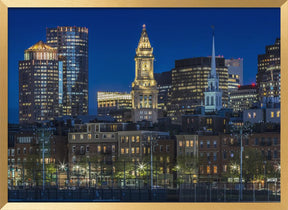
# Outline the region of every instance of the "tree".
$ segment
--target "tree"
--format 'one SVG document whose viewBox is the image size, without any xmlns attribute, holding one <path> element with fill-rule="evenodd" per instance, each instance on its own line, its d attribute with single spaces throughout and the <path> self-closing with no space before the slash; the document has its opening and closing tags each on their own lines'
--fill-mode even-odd
<svg viewBox="0 0 288 210">
<path fill-rule="evenodd" d="M 263 180 L 265 178 L 269 177 L 273 177 L 274 170 L 272 165 L 271 162 L 267 162 L 266 158 L 262 156 L 261 151 L 253 148 L 245 148 L 244 152 L 243 153 L 243 164 L 242 175 L 246 183 L 253 181 L 259 180 Z M 240 152 L 235 152 L 233 157 L 231 157 L 230 163 L 229 163 L 227 172 L 226 177 L 239 178 L 240 176 Z"/>
<path fill-rule="evenodd" d="M 198 173 L 199 161 L 198 157 L 194 156 L 189 156 L 183 155 L 177 157 L 177 161 L 176 166 L 172 169 L 175 171 L 177 171 L 177 179 L 178 183 L 184 183 L 186 180 L 187 175 L 188 177 L 188 182 L 191 183 L 192 183 L 193 179 L 193 175 L 197 175 Z"/>
</svg>

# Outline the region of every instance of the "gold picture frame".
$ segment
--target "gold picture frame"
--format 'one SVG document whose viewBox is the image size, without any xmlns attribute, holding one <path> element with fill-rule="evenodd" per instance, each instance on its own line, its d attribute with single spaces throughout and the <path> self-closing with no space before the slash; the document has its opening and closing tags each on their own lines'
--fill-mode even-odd
<svg viewBox="0 0 288 210">
<path fill-rule="evenodd" d="M 288 88 L 288 64 L 288 0 L 198 0 L 125 0 L 33 0 L 0 0 L 0 139 L 0 163 L 1 167 L 0 172 L 0 208 L 4 210 L 22 210 L 27 209 L 31 210 L 48 209 L 103 209 L 107 210 L 114 209 L 136 209 L 140 210 L 145 209 L 163 209 L 167 210 L 172 209 L 222 209 L 237 209 L 270 210 L 274 209 L 281 210 L 288 209 L 288 155 L 284 152 L 288 150 L 288 143 L 286 138 L 288 135 L 288 123 L 284 123 L 288 120 Z M 225 8 L 229 7 L 252 8 L 280 8 L 281 12 L 281 78 L 282 82 L 281 86 L 282 92 L 281 98 L 282 102 L 281 111 L 281 196 L 281 202 L 277 203 L 266 202 L 260 203 L 91 203 L 51 203 L 53 202 L 44 203 L 20 202 L 8 203 L 8 173 L 7 175 L 8 166 L 7 162 L 8 156 L 8 70 L 8 8 L 17 8 L 23 8 L 53 7 L 64 8 L 88 7 L 107 8 L 139 8 L 143 7 L 147 8 L 158 7 L 173 8 L 186 7 L 209 8 L 207 7 Z"/>
</svg>

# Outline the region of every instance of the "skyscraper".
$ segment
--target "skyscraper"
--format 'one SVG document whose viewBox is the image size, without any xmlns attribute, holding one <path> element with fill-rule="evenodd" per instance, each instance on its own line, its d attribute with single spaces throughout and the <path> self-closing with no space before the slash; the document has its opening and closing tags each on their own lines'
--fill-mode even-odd
<svg viewBox="0 0 288 210">
<path fill-rule="evenodd" d="M 134 122 L 145 120 L 151 121 L 153 122 L 157 122 L 158 114 L 157 105 L 158 107 L 158 95 L 157 84 L 154 78 L 154 63 L 153 65 L 154 60 L 153 49 L 151 46 L 146 29 L 145 23 L 144 23 L 138 46 L 136 50 L 135 61 L 135 78 L 132 84 L 132 89 L 131 93 L 132 97 L 132 118 Z"/>
<path fill-rule="evenodd" d="M 204 92 L 208 85 L 208 76 L 211 71 L 211 57 L 198 57 L 194 58 L 190 58 L 175 61 L 175 67 L 172 71 L 172 84 L 171 99 L 168 106 L 168 115 L 171 119 L 174 124 L 181 124 L 181 115 L 194 112 L 196 107 L 204 104 Z M 216 67 L 216 72 L 219 77 L 219 89 L 222 90 L 222 103 L 223 107 L 226 107 L 228 102 L 228 70 L 225 64 L 225 58 L 215 57 Z"/>
<path fill-rule="evenodd" d="M 245 111 L 243 110 L 250 109 L 253 105 L 253 104 L 257 103 L 257 88 L 255 84 L 251 84 L 253 85 L 249 85 L 239 86 L 237 90 L 232 91 L 230 94 L 230 105 L 234 112 Z"/>
<path fill-rule="evenodd" d="M 58 58 L 63 61 L 63 105 L 62 109 L 63 115 L 75 116 L 88 114 L 88 29 L 84 27 L 59 26 L 56 28 L 46 28 L 46 35 L 47 43 L 53 47 L 57 48 L 58 52 Z"/>
<path fill-rule="evenodd" d="M 46 44 L 40 41 L 26 50 L 25 49 L 24 60 L 19 62 L 19 120 L 20 124 L 38 122 L 48 120 L 52 120 L 60 115 L 61 115 L 62 91 L 61 93 L 62 85 L 62 62 L 58 61 L 57 50 Z"/>
<path fill-rule="evenodd" d="M 211 66 L 211 70 L 209 75 L 208 76 L 208 86 L 204 93 L 205 105 L 205 112 L 212 112 L 220 110 L 222 107 L 222 92 L 223 91 L 219 90 L 219 77 L 217 73 L 216 72 L 216 64 L 215 51 L 215 47 L 214 32 L 213 32 L 212 51 Z"/>
<path fill-rule="evenodd" d="M 270 45 L 266 46 L 266 50 L 265 54 L 262 54 L 258 55 L 258 63 L 257 82 L 257 86 L 259 90 L 258 93 L 259 100 L 262 102 L 279 102 L 280 100 L 280 39 L 276 39 L 274 45 Z"/>
<path fill-rule="evenodd" d="M 170 71 L 158 73 L 154 73 L 154 77 L 157 83 L 157 89 L 159 90 L 158 97 L 158 109 L 163 111 L 167 111 L 167 105 L 170 97 L 172 86 L 172 72 L 170 69 Z"/>
<path fill-rule="evenodd" d="M 230 59 L 225 59 L 225 64 L 228 68 L 229 79 L 228 80 L 228 90 L 235 89 L 239 88 L 238 87 L 238 85 L 243 85 L 243 58 L 240 58 L 236 59 L 232 58 Z"/>
</svg>

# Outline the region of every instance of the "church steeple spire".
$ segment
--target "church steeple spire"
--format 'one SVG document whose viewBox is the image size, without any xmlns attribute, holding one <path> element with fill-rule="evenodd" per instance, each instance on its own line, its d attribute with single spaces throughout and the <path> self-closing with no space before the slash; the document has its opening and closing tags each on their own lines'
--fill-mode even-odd
<svg viewBox="0 0 288 210">
<path fill-rule="evenodd" d="M 213 28 L 212 45 L 212 51 L 211 64 L 211 68 L 210 75 L 208 75 L 207 88 L 205 92 L 204 91 L 205 107 L 205 112 L 212 112 L 220 110 L 222 107 L 222 92 L 219 88 L 219 79 L 216 72 L 216 65 L 215 48 L 214 27 L 211 28 Z"/>
<path fill-rule="evenodd" d="M 213 31 L 212 44 L 212 50 L 211 65 L 211 71 L 210 76 L 212 77 L 216 77 L 216 65 L 215 50 L 215 37 L 214 30 L 214 26 L 212 26 Z"/>
</svg>

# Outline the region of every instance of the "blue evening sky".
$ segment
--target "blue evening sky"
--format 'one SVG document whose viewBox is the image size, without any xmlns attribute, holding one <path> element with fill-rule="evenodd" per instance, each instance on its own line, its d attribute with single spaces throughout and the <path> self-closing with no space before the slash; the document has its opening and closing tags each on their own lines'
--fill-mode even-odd
<svg viewBox="0 0 288 210">
<path fill-rule="evenodd" d="M 212 32 L 211 25 L 215 26 L 216 55 L 222 55 L 226 58 L 244 58 L 244 84 L 255 82 L 257 70 L 257 55 L 265 53 L 265 46 L 273 44 L 276 38 L 280 36 L 280 9 L 149 9 L 22 9 L 18 9 L 9 9 L 8 20 L 9 27 L 8 64 L 8 91 L 9 123 L 18 123 L 18 61 L 23 60 L 24 50 L 41 40 L 46 41 L 46 27 L 67 26 L 86 26 L 89 30 L 89 114 L 97 114 L 97 101 L 96 97 L 97 91 L 129 91 L 135 74 L 134 61 L 135 52 L 140 36 L 143 24 L 145 23 L 150 41 L 154 50 L 155 59 L 154 68 L 156 73 L 171 70 L 174 66 L 174 61 L 179 59 L 211 55 Z"/>
</svg>

